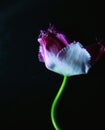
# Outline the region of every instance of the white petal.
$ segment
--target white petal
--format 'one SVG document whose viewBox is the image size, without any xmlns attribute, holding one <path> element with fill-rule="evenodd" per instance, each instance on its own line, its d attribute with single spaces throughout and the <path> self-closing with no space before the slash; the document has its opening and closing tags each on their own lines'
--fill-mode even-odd
<svg viewBox="0 0 105 130">
<path fill-rule="evenodd" d="M 57 55 L 58 56 L 56 56 L 52 54 L 51 53 L 47 59 L 48 59 L 48 62 L 46 62 L 46 67 L 51 70 L 57 73 L 68 76 L 78 75 L 82 74 L 86 74 L 91 66 L 90 66 L 89 62 L 91 57 L 90 56 L 90 55 L 84 47 L 83 49 L 83 46 L 78 42 L 76 43 L 72 43 L 66 47 L 61 50 Z"/>
</svg>

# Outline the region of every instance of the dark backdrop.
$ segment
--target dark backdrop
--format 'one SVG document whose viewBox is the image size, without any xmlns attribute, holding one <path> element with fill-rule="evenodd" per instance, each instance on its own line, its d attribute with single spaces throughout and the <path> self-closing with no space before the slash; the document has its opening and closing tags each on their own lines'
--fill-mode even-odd
<svg viewBox="0 0 105 130">
<path fill-rule="evenodd" d="M 65 34 L 70 42 L 74 40 L 81 42 L 83 45 L 87 45 L 92 44 L 95 40 L 97 38 L 105 42 L 105 36 L 104 3 L 99 2 L 81 1 L 51 0 L 17 0 L 13 1 L 4 0 L 6 1 L 1 0 L 0 3 L 0 125 L 1 129 L 5 128 L 18 129 L 41 130 L 54 130 L 50 118 L 50 110 L 52 102 L 59 88 L 62 81 L 63 77 L 46 69 L 44 65 L 38 61 L 38 55 L 39 45 L 37 41 L 40 29 L 45 29 L 48 27 L 49 23 L 53 23 L 57 29 Z M 103 56 L 97 64 L 91 69 L 87 75 L 74 76 L 69 78 L 65 89 L 59 102 L 56 109 L 56 118 L 61 130 L 74 129 L 88 130 L 97 128 L 99 130 L 105 129 L 104 122 L 105 112 L 104 100 L 105 102 L 105 91 L 104 87 L 105 69 L 104 70 L 105 62 L 105 56 Z"/>
</svg>

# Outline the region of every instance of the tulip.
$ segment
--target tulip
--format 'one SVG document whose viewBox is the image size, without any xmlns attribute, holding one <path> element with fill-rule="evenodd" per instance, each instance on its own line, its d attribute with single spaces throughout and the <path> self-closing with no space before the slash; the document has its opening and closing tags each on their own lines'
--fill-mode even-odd
<svg viewBox="0 0 105 130">
<path fill-rule="evenodd" d="M 39 54 L 38 56 L 40 61 L 45 63 L 46 68 L 52 71 L 60 74 L 66 76 L 70 76 L 83 74 L 87 74 L 89 70 L 95 62 L 99 60 L 102 55 L 103 55 L 105 51 L 105 47 L 101 44 L 96 43 L 91 45 L 87 46 L 84 47 L 80 42 L 76 42 L 76 41 L 69 43 L 66 38 L 64 34 L 58 32 L 53 25 L 50 25 L 48 29 L 46 31 L 42 31 L 42 29 L 38 38 L 38 41 L 40 45 L 39 50 Z"/>
<path fill-rule="evenodd" d="M 50 24 L 49 28 L 45 31 L 42 31 L 41 29 L 38 39 L 39 45 L 40 43 L 39 50 L 39 55 L 38 53 L 39 60 L 45 64 L 46 68 L 52 71 L 62 75 L 64 76 L 64 78 L 60 88 L 52 104 L 51 109 L 51 118 L 53 125 L 56 130 L 60 130 L 60 129 L 55 119 L 55 108 L 60 97 L 63 91 L 67 81 L 67 77 L 70 76 L 78 75 L 83 74 L 87 74 L 89 70 L 102 56 L 105 52 L 105 46 L 100 43 L 95 43 L 87 46 L 83 46 L 80 42 L 76 42 L 76 41 L 69 43 L 66 38 L 65 35 L 57 31 L 54 26 Z"/>
</svg>

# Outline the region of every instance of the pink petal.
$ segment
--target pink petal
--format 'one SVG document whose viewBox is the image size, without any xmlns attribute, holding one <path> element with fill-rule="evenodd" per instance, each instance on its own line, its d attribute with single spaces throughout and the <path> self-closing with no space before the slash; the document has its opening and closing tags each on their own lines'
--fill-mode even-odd
<svg viewBox="0 0 105 130">
<path fill-rule="evenodd" d="M 58 39 L 66 46 L 69 44 L 67 40 L 65 35 L 61 33 L 58 32 L 54 26 L 55 25 L 50 24 L 48 29 L 48 33 L 49 32 L 55 35 L 57 39 Z"/>
<path fill-rule="evenodd" d="M 42 46 L 40 46 L 39 49 L 38 58 L 40 62 L 44 62 L 43 53 L 44 53 L 42 49 Z"/>
<path fill-rule="evenodd" d="M 65 35 L 61 34 L 62 33 L 57 33 L 56 36 L 61 42 L 65 44 L 66 47 L 68 44 L 69 44 L 67 40 L 66 39 Z"/>
<path fill-rule="evenodd" d="M 64 35 L 60 33 L 58 33 L 53 25 L 50 25 L 48 29 L 46 30 L 48 31 L 42 31 L 41 29 L 40 34 L 38 40 L 38 41 L 40 44 L 38 58 L 39 56 L 39 61 L 44 62 L 45 62 L 46 58 L 45 60 L 45 54 L 47 50 L 49 53 L 53 53 L 53 55 L 57 55 L 58 52 L 63 48 L 68 45 L 68 43 Z"/>
<path fill-rule="evenodd" d="M 97 62 L 102 56 L 105 52 L 105 48 L 104 45 L 95 43 L 93 44 L 92 44 L 88 46 L 85 47 L 90 54 L 91 56 L 91 64 L 93 64 Z"/>
</svg>

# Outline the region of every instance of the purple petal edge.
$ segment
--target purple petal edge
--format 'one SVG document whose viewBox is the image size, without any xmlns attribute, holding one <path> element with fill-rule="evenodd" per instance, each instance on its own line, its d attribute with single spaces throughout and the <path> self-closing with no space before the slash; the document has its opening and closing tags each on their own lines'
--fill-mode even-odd
<svg viewBox="0 0 105 130">
<path fill-rule="evenodd" d="M 91 57 L 91 64 L 93 64 L 97 62 L 103 55 L 105 52 L 105 46 L 103 44 L 99 44 L 95 43 L 91 45 L 85 47 L 88 52 L 90 53 Z"/>
</svg>

